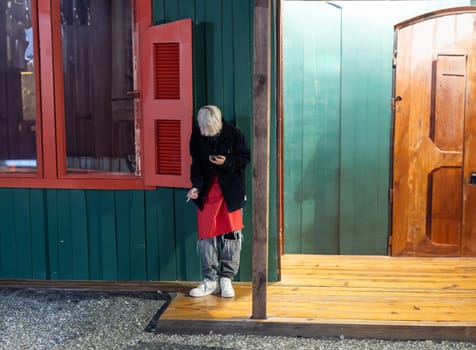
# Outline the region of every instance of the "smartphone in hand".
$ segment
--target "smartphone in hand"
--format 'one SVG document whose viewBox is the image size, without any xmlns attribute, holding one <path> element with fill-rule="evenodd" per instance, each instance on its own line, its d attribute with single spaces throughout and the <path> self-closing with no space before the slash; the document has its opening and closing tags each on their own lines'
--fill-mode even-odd
<svg viewBox="0 0 476 350">
<path fill-rule="evenodd" d="M 213 154 L 209 156 L 209 160 L 214 161 L 215 161 L 221 158 L 222 157 L 224 156 L 217 154 Z"/>
</svg>

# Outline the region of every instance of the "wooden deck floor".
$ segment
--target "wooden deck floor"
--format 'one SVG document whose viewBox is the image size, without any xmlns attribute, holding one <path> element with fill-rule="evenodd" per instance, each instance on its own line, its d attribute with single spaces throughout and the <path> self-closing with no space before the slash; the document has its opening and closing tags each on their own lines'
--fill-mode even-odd
<svg viewBox="0 0 476 350">
<path fill-rule="evenodd" d="M 181 331 L 192 333 L 207 333 L 211 331 L 219 333 L 239 333 L 302 336 L 342 336 L 360 338 L 365 337 L 395 339 L 443 339 L 476 341 L 476 258 L 396 258 L 381 256 L 334 256 L 312 255 L 284 255 L 282 259 L 282 281 L 268 284 L 268 320 L 251 320 L 252 292 L 250 283 L 235 283 L 236 298 L 224 299 L 218 296 L 209 296 L 202 298 L 192 298 L 181 292 L 176 296 L 157 322 L 158 332 Z"/>
</svg>

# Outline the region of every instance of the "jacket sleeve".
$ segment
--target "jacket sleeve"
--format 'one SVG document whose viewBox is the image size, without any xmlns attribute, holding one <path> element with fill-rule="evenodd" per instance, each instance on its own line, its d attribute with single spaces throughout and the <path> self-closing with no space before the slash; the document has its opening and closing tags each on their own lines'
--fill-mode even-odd
<svg viewBox="0 0 476 350">
<path fill-rule="evenodd" d="M 251 158 L 250 151 L 247 145 L 244 137 L 241 131 L 236 127 L 233 139 L 232 152 L 232 156 L 227 158 L 221 168 L 226 171 L 231 173 L 236 172 L 243 172 L 246 168 L 247 164 L 249 163 Z"/>
<path fill-rule="evenodd" d="M 198 143 L 200 142 L 199 135 L 195 127 L 191 136 L 189 148 L 190 153 L 192 160 L 190 172 L 190 179 L 193 187 L 197 188 L 200 192 L 202 190 L 204 183 L 203 175 L 201 171 L 200 161 L 199 154 L 199 148 Z"/>
</svg>

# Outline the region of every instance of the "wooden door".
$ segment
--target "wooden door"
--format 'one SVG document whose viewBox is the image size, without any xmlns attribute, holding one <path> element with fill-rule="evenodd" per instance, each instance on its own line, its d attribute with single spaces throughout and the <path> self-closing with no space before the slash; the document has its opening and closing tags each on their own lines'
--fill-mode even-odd
<svg viewBox="0 0 476 350">
<path fill-rule="evenodd" d="M 396 25 L 396 36 L 394 118 L 393 195 L 392 220 L 392 255 L 438 256 L 476 256 L 476 102 L 476 37 L 474 33 L 476 22 L 476 11 L 474 6 L 437 11 Z"/>
</svg>

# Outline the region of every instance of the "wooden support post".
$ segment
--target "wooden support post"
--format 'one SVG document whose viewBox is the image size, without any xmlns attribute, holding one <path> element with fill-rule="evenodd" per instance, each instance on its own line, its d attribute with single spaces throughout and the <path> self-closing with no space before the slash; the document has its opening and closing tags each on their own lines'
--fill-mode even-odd
<svg viewBox="0 0 476 350">
<path fill-rule="evenodd" d="M 253 289 L 252 304 L 252 319 L 267 319 L 268 243 L 269 213 L 269 165 L 270 133 L 269 129 L 270 121 L 270 65 L 271 59 L 270 55 L 271 49 L 271 0 L 254 0 L 254 61 L 253 84 L 253 214 L 253 226 L 254 232 L 252 246 Z"/>
</svg>

